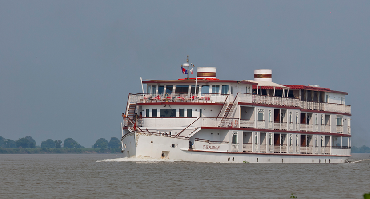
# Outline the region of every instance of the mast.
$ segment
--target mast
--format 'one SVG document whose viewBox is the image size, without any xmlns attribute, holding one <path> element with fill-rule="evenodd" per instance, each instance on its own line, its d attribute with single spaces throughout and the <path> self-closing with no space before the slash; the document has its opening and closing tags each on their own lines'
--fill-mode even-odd
<svg viewBox="0 0 370 199">
<path fill-rule="evenodd" d="M 187 73 L 187 78 L 185 79 L 189 80 L 189 76 L 190 70 L 189 69 L 190 67 L 194 67 L 194 66 L 191 62 L 189 65 L 189 56 L 187 55 L 186 63 L 185 63 L 182 65 L 180 66 L 183 68 L 187 67 L 187 71 L 186 69 Z"/>
</svg>

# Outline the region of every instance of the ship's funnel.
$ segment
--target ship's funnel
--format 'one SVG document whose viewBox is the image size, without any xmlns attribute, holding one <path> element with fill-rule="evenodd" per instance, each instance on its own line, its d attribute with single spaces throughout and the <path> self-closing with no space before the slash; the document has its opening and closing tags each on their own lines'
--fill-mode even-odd
<svg viewBox="0 0 370 199">
<path fill-rule="evenodd" d="M 272 70 L 270 69 L 257 69 L 259 70 L 254 70 L 254 81 L 259 81 L 272 82 Z"/>
<path fill-rule="evenodd" d="M 197 67 L 197 77 L 198 79 L 211 78 L 213 79 L 216 78 L 216 67 Z"/>
</svg>

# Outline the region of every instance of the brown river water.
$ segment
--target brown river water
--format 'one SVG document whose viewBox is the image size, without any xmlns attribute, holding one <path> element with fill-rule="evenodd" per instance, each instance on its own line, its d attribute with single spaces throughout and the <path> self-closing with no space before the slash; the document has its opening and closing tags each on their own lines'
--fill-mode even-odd
<svg viewBox="0 0 370 199">
<path fill-rule="evenodd" d="M 292 194 L 298 198 L 362 198 L 363 193 L 370 193 L 370 154 L 352 154 L 351 158 L 356 163 L 334 164 L 252 164 L 246 163 L 232 164 L 156 161 L 120 158 L 120 154 L 0 154 L 0 198 L 290 198 Z"/>
</svg>

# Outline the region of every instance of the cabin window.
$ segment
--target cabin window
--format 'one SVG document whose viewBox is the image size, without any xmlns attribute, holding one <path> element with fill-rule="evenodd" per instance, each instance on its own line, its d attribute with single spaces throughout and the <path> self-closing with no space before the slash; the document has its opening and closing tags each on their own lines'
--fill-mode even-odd
<svg viewBox="0 0 370 199">
<path fill-rule="evenodd" d="M 221 90 L 221 94 L 228 94 L 229 92 L 229 85 L 222 85 Z"/>
<path fill-rule="evenodd" d="M 321 125 L 322 125 L 326 124 L 324 122 L 324 115 L 321 115 Z"/>
<path fill-rule="evenodd" d="M 155 94 L 156 94 L 156 85 L 152 85 L 154 86 L 151 86 L 152 92 L 150 93 Z"/>
<path fill-rule="evenodd" d="M 163 94 L 164 92 L 164 86 L 158 86 L 158 94 Z"/>
<path fill-rule="evenodd" d="M 237 144 L 237 134 L 235 131 L 233 134 L 232 140 L 232 144 Z"/>
<path fill-rule="evenodd" d="M 179 109 L 179 117 L 184 117 L 184 109 Z"/>
<path fill-rule="evenodd" d="M 157 109 L 152 109 L 152 117 L 157 117 Z"/>
<path fill-rule="evenodd" d="M 220 90 L 220 85 L 212 85 L 212 93 L 215 93 L 213 94 L 217 93 L 218 94 Z"/>
<path fill-rule="evenodd" d="M 146 109 L 146 117 L 149 117 L 149 109 Z"/>
<path fill-rule="evenodd" d="M 176 117 L 176 109 L 160 109 L 160 117 Z"/>
<path fill-rule="evenodd" d="M 190 85 L 176 85 L 176 93 L 183 94 L 188 94 L 189 86 Z"/>
<path fill-rule="evenodd" d="M 292 112 L 289 112 L 289 122 L 292 123 Z"/>
<path fill-rule="evenodd" d="M 151 85 L 147 85 L 147 93 L 151 93 L 152 86 Z"/>
<path fill-rule="evenodd" d="M 191 92 L 192 94 L 199 93 L 199 86 L 198 84 L 197 89 L 195 93 L 195 85 L 192 85 L 191 88 Z"/>
<path fill-rule="evenodd" d="M 202 109 L 199 109 L 199 114 L 200 112 L 199 117 L 202 117 Z"/>
<path fill-rule="evenodd" d="M 173 85 L 166 85 L 166 92 L 167 94 L 171 94 L 173 91 Z"/>
<path fill-rule="evenodd" d="M 192 109 L 187 109 L 187 117 L 192 117 Z"/>
<path fill-rule="evenodd" d="M 328 103 L 329 103 L 329 95 L 326 95 L 325 98 L 325 102 Z"/>
<path fill-rule="evenodd" d="M 342 118 L 341 117 L 337 117 L 337 126 L 342 126 Z"/>
<path fill-rule="evenodd" d="M 264 109 L 258 109 L 258 121 L 264 121 Z"/>
<path fill-rule="evenodd" d="M 202 85 L 201 92 L 203 94 L 208 94 L 209 92 L 209 85 Z"/>
</svg>

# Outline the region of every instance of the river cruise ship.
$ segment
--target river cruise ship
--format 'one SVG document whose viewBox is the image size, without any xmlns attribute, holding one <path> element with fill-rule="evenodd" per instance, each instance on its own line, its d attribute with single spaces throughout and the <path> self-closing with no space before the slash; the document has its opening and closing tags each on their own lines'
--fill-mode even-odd
<svg viewBox="0 0 370 199">
<path fill-rule="evenodd" d="M 187 78 L 172 80 L 148 80 L 142 81 L 142 93 L 129 94 L 126 108 L 121 125 L 122 135 L 121 142 L 123 156 L 147 159 L 165 159 L 177 161 L 211 162 L 216 163 L 345 163 L 350 156 L 351 140 L 351 106 L 345 104 L 346 92 L 337 91 L 315 85 L 283 85 L 272 82 L 272 70 L 266 69 L 254 70 L 254 80 L 221 80 L 216 78 L 216 67 L 197 67 L 196 78 L 189 78 L 189 73 L 193 73 L 194 66 L 187 61 L 181 67 L 181 73 L 188 74 Z"/>
</svg>

